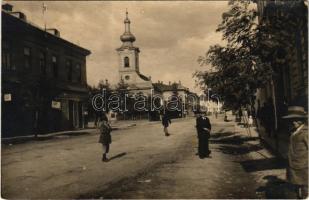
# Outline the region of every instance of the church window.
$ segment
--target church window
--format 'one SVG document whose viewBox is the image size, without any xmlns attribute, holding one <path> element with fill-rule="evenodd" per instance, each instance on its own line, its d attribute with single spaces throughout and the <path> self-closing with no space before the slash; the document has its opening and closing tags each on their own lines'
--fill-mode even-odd
<svg viewBox="0 0 309 200">
<path fill-rule="evenodd" d="M 130 58 L 126 57 L 124 59 L 124 65 L 125 67 L 129 67 L 129 59 Z"/>
<path fill-rule="evenodd" d="M 125 77 L 126 80 L 129 80 L 130 78 L 129 74 L 128 76 L 127 74 Z"/>
</svg>

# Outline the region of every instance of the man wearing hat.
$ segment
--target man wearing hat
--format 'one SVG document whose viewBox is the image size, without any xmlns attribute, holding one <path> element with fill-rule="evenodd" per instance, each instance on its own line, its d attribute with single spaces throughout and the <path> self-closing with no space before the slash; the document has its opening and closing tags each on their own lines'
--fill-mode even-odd
<svg viewBox="0 0 309 200">
<path fill-rule="evenodd" d="M 200 158 L 202 159 L 209 156 L 211 152 L 209 149 L 209 141 L 208 141 L 210 137 L 211 125 L 209 120 L 206 116 L 206 113 L 199 110 L 196 113 L 197 118 L 196 121 L 196 125 L 198 136 L 198 153 Z"/>
<path fill-rule="evenodd" d="M 293 133 L 290 136 L 290 141 L 289 145 L 288 158 L 287 179 L 290 183 L 294 185 L 299 198 L 306 198 L 308 194 L 308 134 L 307 115 L 305 112 L 303 107 L 297 106 L 289 106 L 288 109 L 288 114 L 282 118 L 290 121 L 291 127 L 290 131 Z"/>
</svg>

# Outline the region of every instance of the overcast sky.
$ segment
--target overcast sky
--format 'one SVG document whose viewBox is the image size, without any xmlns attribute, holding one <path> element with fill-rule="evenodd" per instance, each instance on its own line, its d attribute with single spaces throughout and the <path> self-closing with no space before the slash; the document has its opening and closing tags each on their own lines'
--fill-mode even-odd
<svg viewBox="0 0 309 200">
<path fill-rule="evenodd" d="M 45 17 L 48 28 L 56 28 L 60 31 L 61 37 L 90 50 L 92 53 L 87 59 L 87 71 L 88 83 L 91 85 L 97 84 L 99 80 L 103 80 L 107 79 L 112 83 L 116 83 L 118 79 L 118 61 L 115 49 L 121 46 L 120 36 L 124 31 L 124 26 L 123 21 L 125 17 L 125 10 L 128 9 L 129 15 L 131 22 L 131 32 L 135 35 L 136 39 L 135 46 L 140 47 L 140 69 L 141 73 L 147 76 L 151 76 L 154 83 L 160 80 L 166 83 L 181 80 L 184 85 L 197 92 L 192 74 L 197 70 L 204 70 L 208 67 L 201 67 L 197 62 L 198 56 L 204 55 L 207 51 L 210 45 L 222 43 L 220 33 L 215 32 L 216 27 L 220 23 L 222 13 L 228 9 L 227 1 L 206 1 L 200 2 L 196 1 L 168 2 L 135 2 L 113 1 L 109 2 L 91 1 L 83 2 L 79 1 L 75 2 L 69 2 L 61 1 L 56 2 L 46 1 L 47 9 Z M 42 10 L 42 2 L 38 1 L 32 2 L 18 2 L 10 1 L 9 3 L 14 5 L 14 10 L 18 10 L 25 13 L 28 20 L 44 28 Z"/>
</svg>

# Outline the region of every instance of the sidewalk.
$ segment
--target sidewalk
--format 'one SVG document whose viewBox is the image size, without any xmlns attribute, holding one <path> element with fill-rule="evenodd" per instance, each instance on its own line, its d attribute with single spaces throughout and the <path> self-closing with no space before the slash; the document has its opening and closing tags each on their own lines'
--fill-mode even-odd
<svg viewBox="0 0 309 200">
<path fill-rule="evenodd" d="M 98 133 L 97 129 L 95 127 L 93 122 L 90 122 L 87 128 L 75 130 L 65 131 L 56 132 L 45 134 L 39 134 L 36 139 L 34 136 L 35 135 L 19 136 L 7 138 L 1 138 L 2 144 L 10 144 L 8 145 L 14 144 L 18 144 L 35 140 L 37 141 L 41 141 L 51 139 L 56 139 L 65 138 L 84 135 L 94 134 Z M 153 122 L 145 121 L 147 120 L 133 121 L 130 120 L 126 121 L 120 121 L 112 124 L 112 130 L 120 130 L 124 129 L 138 125 L 144 125 Z"/>
<path fill-rule="evenodd" d="M 247 138 L 246 144 L 249 150 L 251 149 L 246 156 L 248 156 L 250 159 L 241 164 L 245 167 L 250 168 L 251 172 L 254 176 L 257 182 L 260 186 L 257 190 L 257 195 L 265 198 L 278 199 L 288 198 L 291 199 L 296 199 L 296 193 L 292 192 L 291 186 L 286 180 L 286 172 L 287 162 L 279 156 L 272 152 L 264 146 L 261 142 L 260 137 L 255 126 L 251 128 L 251 136 L 249 136 L 247 129 L 236 124 L 235 122 L 235 133 Z"/>
</svg>

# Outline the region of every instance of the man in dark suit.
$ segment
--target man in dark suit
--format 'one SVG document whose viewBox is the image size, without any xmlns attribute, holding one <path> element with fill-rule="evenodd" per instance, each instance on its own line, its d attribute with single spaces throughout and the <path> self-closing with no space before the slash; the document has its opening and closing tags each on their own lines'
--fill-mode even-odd
<svg viewBox="0 0 309 200">
<path fill-rule="evenodd" d="M 209 119 L 206 117 L 205 112 L 202 112 L 198 111 L 196 115 L 197 116 L 196 121 L 196 125 L 198 136 L 198 153 L 200 158 L 202 159 L 209 156 L 211 152 L 209 149 L 209 141 L 211 129 L 211 125 Z"/>
</svg>

